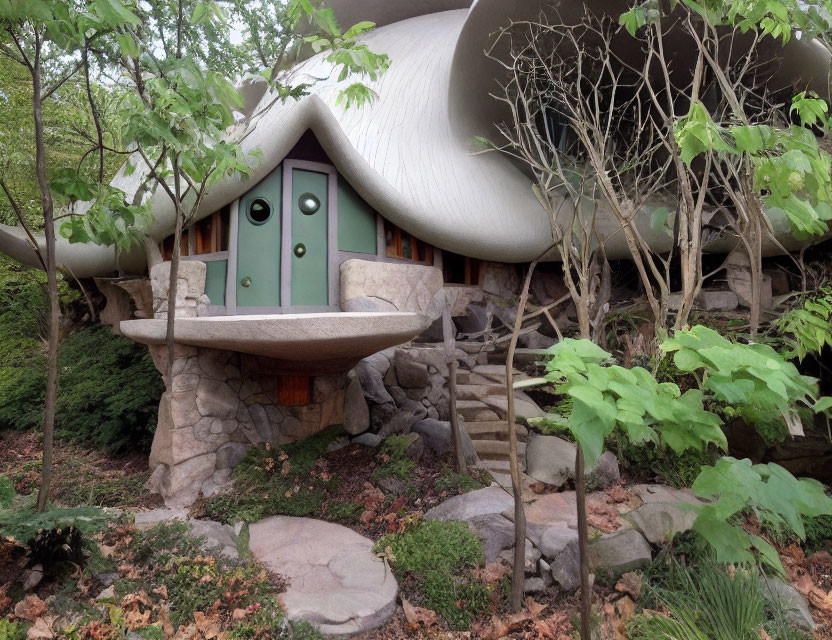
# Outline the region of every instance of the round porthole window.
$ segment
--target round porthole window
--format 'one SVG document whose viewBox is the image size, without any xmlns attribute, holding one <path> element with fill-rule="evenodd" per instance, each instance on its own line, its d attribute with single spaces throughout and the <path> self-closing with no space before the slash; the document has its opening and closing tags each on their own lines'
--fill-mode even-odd
<svg viewBox="0 0 832 640">
<path fill-rule="evenodd" d="M 302 213 L 306 215 L 312 215 L 318 211 L 320 207 L 320 201 L 313 193 L 306 192 L 299 197 L 298 204 L 299 208 Z"/>
<path fill-rule="evenodd" d="M 248 207 L 247 216 L 250 222 L 255 225 L 261 225 L 268 221 L 272 213 L 272 209 L 270 204 L 265 198 L 255 198 L 250 203 Z"/>
</svg>

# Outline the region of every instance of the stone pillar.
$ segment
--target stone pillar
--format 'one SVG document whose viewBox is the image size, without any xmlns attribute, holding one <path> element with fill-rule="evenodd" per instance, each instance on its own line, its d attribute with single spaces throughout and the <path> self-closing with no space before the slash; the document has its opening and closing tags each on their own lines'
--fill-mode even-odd
<svg viewBox="0 0 832 640">
<path fill-rule="evenodd" d="M 210 301 L 205 292 L 205 287 L 207 268 L 204 262 L 184 260 L 179 262 L 176 307 L 176 317 L 194 317 L 206 315 Z M 170 277 L 170 261 L 155 264 L 150 270 L 150 276 L 153 295 L 153 307 L 154 317 L 158 319 L 167 319 L 169 281 Z"/>
<path fill-rule="evenodd" d="M 234 467 L 241 461 L 250 446 L 266 443 L 277 446 L 306 438 L 331 425 L 344 423 L 344 401 L 347 383 L 346 375 L 318 376 L 312 380 L 311 403 L 304 406 L 281 406 L 276 403 L 279 371 L 275 362 L 270 359 L 227 351 L 176 345 L 173 378 L 161 400 L 157 427 L 150 454 L 151 477 L 146 488 L 161 495 L 169 507 L 189 506 L 201 493 L 207 496 L 227 488 Z M 149 347 L 156 366 L 161 372 L 165 369 L 166 351 L 163 344 Z"/>
</svg>

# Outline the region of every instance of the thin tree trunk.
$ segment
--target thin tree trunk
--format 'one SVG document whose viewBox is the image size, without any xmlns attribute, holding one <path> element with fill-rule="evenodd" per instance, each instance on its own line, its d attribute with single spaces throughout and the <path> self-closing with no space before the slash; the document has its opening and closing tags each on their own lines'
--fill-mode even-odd
<svg viewBox="0 0 832 640">
<path fill-rule="evenodd" d="M 517 434 L 515 420 L 513 373 L 514 357 L 526 307 L 532 275 L 538 260 L 534 260 L 530 265 L 524 283 L 518 307 L 506 361 L 506 382 L 510 452 L 510 466 L 514 503 L 514 555 L 510 602 L 513 611 L 518 612 L 522 609 L 525 581 L 525 558 L 526 520 L 522 497 L 522 487 L 518 457 Z"/>
<path fill-rule="evenodd" d="M 35 132 L 36 154 L 36 175 L 41 197 L 44 220 L 45 246 L 45 260 L 49 306 L 49 320 L 47 370 L 43 423 L 43 445 L 41 483 L 37 499 L 37 510 L 42 513 L 48 504 L 53 470 L 53 446 L 58 377 L 59 300 L 57 286 L 55 237 L 54 230 L 54 213 L 52 195 L 47 181 L 42 104 L 41 70 L 39 56 L 40 44 L 36 36 L 36 58 L 32 68 L 33 88 L 33 116 Z"/>
<path fill-rule="evenodd" d="M 169 277 L 166 332 L 166 346 L 167 358 L 165 380 L 168 390 L 172 390 L 173 378 L 173 365 L 175 354 L 175 328 L 176 300 L 178 289 L 178 277 L 181 249 L 181 241 L 183 226 L 183 217 L 181 209 L 181 188 L 178 170 L 178 162 L 174 158 L 173 163 L 174 186 L 176 222 Z"/>
<path fill-rule="evenodd" d="M 591 617 L 592 591 L 589 581 L 588 534 L 585 482 L 585 464 L 582 446 L 578 442 L 576 452 L 575 473 L 579 544 L 581 597 L 580 608 L 581 630 L 581 640 L 591 640 Z"/>
<path fill-rule="evenodd" d="M 446 294 L 442 320 L 444 348 L 449 369 L 449 409 L 452 434 L 453 454 L 457 473 L 462 474 L 468 472 L 462 445 L 462 441 L 457 411 L 457 390 L 456 383 L 458 364 L 456 357 L 455 331 L 452 319 L 451 303 Z"/>
</svg>

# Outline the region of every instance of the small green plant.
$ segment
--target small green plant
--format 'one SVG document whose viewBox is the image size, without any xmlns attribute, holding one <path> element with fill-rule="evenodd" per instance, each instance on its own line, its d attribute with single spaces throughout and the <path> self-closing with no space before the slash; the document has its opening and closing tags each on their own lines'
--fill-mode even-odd
<svg viewBox="0 0 832 640">
<path fill-rule="evenodd" d="M 451 495 L 461 494 L 479 489 L 485 486 L 476 478 L 470 474 L 459 474 L 454 472 L 450 467 L 444 466 L 442 473 L 436 481 L 434 486 L 436 491 L 441 493 L 446 492 Z"/>
<path fill-rule="evenodd" d="M 373 478 L 377 480 L 388 478 L 392 478 L 405 481 L 411 474 L 415 466 L 414 462 L 407 456 L 407 449 L 413 443 L 414 437 L 407 435 L 394 435 L 386 438 L 381 447 L 378 456 L 381 463 L 373 472 Z"/>
<path fill-rule="evenodd" d="M 80 531 L 83 536 L 90 537 L 105 529 L 107 523 L 113 516 L 98 508 L 92 507 L 70 508 L 57 508 L 41 513 L 37 513 L 30 507 L 11 510 L 0 511 L 0 536 L 13 538 L 19 541 L 25 541 L 32 538 L 41 530 L 75 527 Z"/>
<path fill-rule="evenodd" d="M 452 629 L 469 629 L 473 619 L 487 610 L 493 588 L 472 577 L 471 570 L 484 565 L 485 560 L 481 540 L 470 531 L 465 523 L 427 520 L 401 533 L 383 536 L 376 544 L 376 552 L 385 554 L 390 562 L 394 572 L 401 582 L 412 578 L 418 591 L 415 604 L 436 611 Z"/>
<path fill-rule="evenodd" d="M 832 285 L 821 287 L 815 294 L 804 297 L 800 307 L 788 311 L 773 322 L 773 326 L 784 336 L 787 348 L 786 357 L 791 358 L 797 357 L 801 361 L 809 354 L 820 354 L 824 347 L 832 347 Z"/>
<path fill-rule="evenodd" d="M 14 501 L 15 494 L 13 481 L 10 478 L 4 475 L 0 475 L 0 510 L 7 509 L 11 507 Z"/>
<path fill-rule="evenodd" d="M 326 505 L 326 516 L 330 519 L 343 522 L 346 521 L 350 521 L 356 514 L 360 512 L 362 508 L 359 504 L 349 501 L 333 500 Z"/>
<path fill-rule="evenodd" d="M 765 601 L 757 574 L 740 571 L 731 576 L 708 563 L 694 569 L 678 567 L 676 573 L 678 589 L 655 588 L 656 597 L 669 609 L 670 616 L 655 615 L 651 617 L 637 616 L 628 624 L 627 637 L 636 640 L 760 640 L 759 630 L 765 621 Z"/>
<path fill-rule="evenodd" d="M 27 636 L 27 629 L 23 622 L 12 622 L 5 618 L 0 620 L 0 640 L 26 640 Z"/>
</svg>

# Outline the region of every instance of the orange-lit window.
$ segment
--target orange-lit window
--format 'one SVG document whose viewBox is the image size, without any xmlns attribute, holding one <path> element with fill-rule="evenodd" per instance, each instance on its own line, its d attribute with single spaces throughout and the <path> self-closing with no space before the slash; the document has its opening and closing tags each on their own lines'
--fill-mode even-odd
<svg viewBox="0 0 832 640">
<path fill-rule="evenodd" d="M 275 398 L 277 404 L 281 406 L 307 406 L 311 401 L 311 378 L 307 376 L 280 375 L 277 379 Z"/>
<path fill-rule="evenodd" d="M 450 284 L 479 285 L 481 265 L 480 260 L 443 250 L 442 257 L 443 278 L 445 283 Z"/>
<path fill-rule="evenodd" d="M 386 256 L 392 258 L 396 258 L 421 262 L 433 263 L 433 247 L 419 240 L 406 232 L 386 221 L 385 222 Z"/>
<path fill-rule="evenodd" d="M 229 225 L 230 215 L 229 206 L 224 208 L 204 218 L 193 225 L 188 229 L 184 230 L 182 235 L 181 252 L 182 256 L 209 254 L 228 251 L 229 239 Z M 173 236 L 169 236 L 162 243 L 161 249 L 164 260 L 169 260 L 172 254 Z"/>
</svg>

